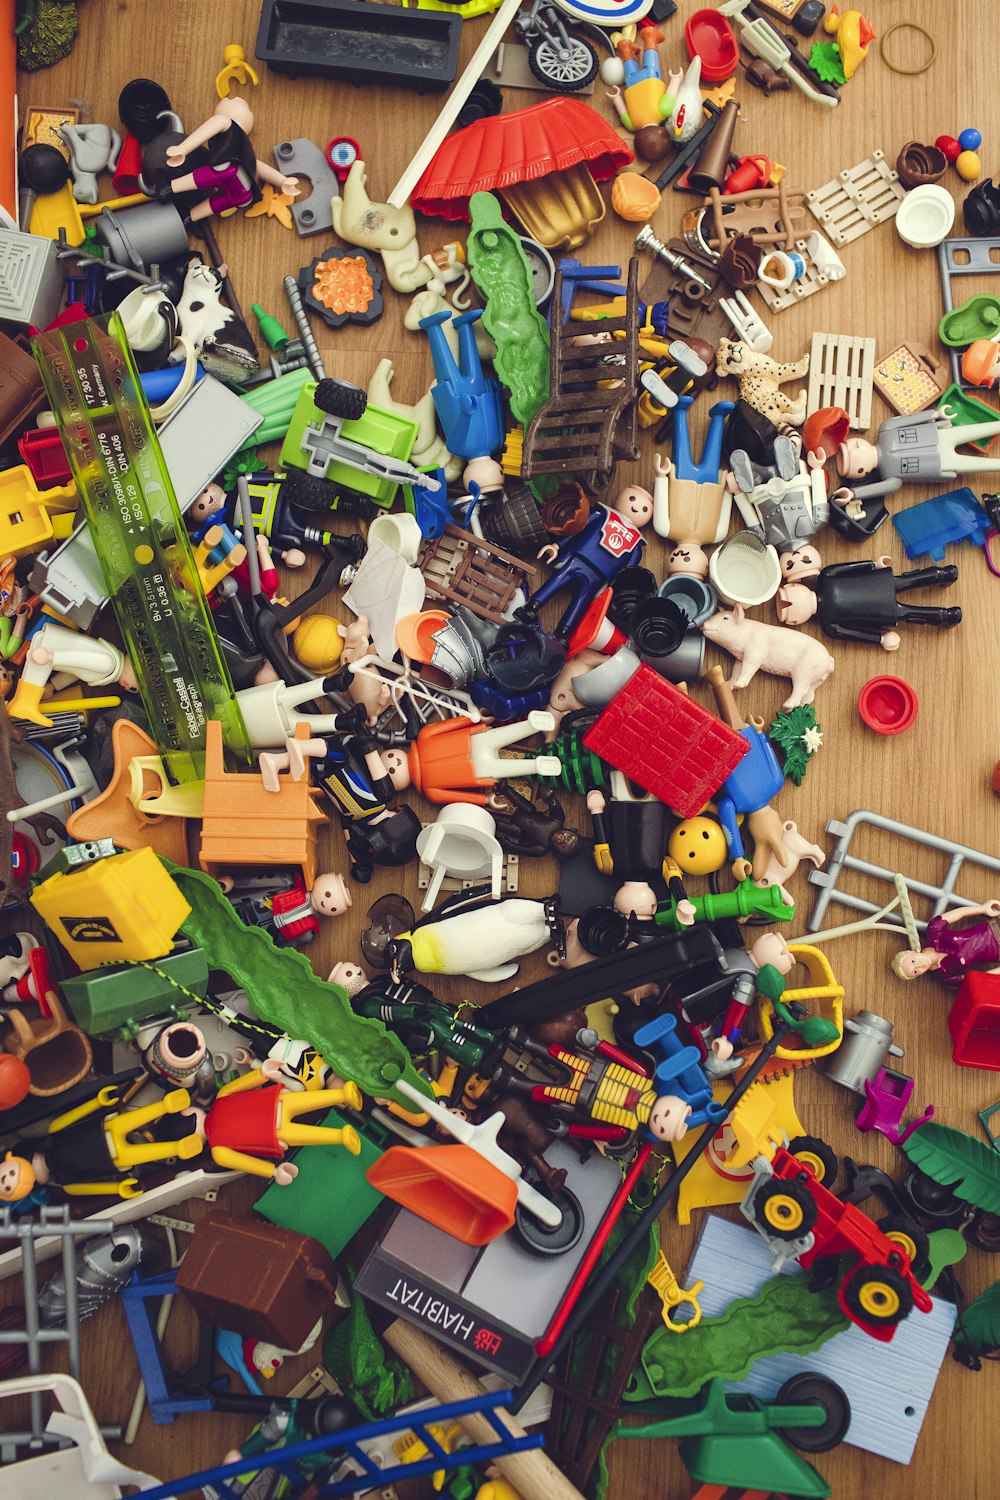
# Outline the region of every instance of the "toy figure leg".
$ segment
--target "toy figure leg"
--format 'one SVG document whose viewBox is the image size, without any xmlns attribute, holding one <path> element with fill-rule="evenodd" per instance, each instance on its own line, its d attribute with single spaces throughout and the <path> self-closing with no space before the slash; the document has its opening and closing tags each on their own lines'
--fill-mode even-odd
<svg viewBox="0 0 1000 1500">
<path fill-rule="evenodd" d="M 455 384 L 461 379 L 461 370 L 447 342 L 442 325 L 451 322 L 451 313 L 441 311 L 420 320 L 419 326 L 426 331 L 436 380 L 444 384 Z"/>
<path fill-rule="evenodd" d="M 961 623 L 962 611 L 960 607 L 944 608 L 910 605 L 912 606 L 902 606 L 897 607 L 897 620 L 903 622 L 950 627 Z"/>
<path fill-rule="evenodd" d="M 126 1110 L 105 1120 L 105 1130 L 109 1139 L 112 1157 L 118 1168 L 177 1157 L 186 1161 L 199 1154 L 204 1144 L 199 1135 L 193 1134 L 178 1141 L 135 1143 L 128 1139 L 130 1134 L 161 1119 L 166 1115 L 179 1113 L 191 1107 L 190 1094 L 184 1089 L 174 1089 L 155 1104 L 132 1110 Z"/>
<path fill-rule="evenodd" d="M 976 454 L 961 454 L 956 451 L 958 446 L 1000 434 L 1000 420 L 940 429 L 938 436 L 938 445 L 942 471 L 959 473 L 993 472 L 1000 471 L 1000 458 L 986 458 Z"/>
<path fill-rule="evenodd" d="M 954 565 L 947 565 L 911 570 L 896 576 L 895 589 L 897 596 L 911 590 L 926 587 L 951 585 L 958 580 L 958 568 Z"/>
<path fill-rule="evenodd" d="M 347 1081 L 343 1088 L 311 1091 L 285 1093 L 280 1102 L 280 1123 L 284 1124 L 299 1115 L 332 1108 L 338 1108 L 346 1104 L 355 1109 L 360 1109 L 362 1105 L 362 1096 L 355 1082 Z"/>
</svg>

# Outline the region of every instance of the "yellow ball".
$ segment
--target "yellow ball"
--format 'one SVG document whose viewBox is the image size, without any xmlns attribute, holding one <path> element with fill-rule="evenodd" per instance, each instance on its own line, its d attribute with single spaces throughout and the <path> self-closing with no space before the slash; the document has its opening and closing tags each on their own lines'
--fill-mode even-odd
<svg viewBox="0 0 1000 1500">
<path fill-rule="evenodd" d="M 319 675 L 324 675 L 332 671 L 339 661 L 343 650 L 344 642 L 339 632 L 339 622 L 331 616 L 319 612 L 305 617 L 294 631 L 292 642 L 295 654 L 303 666 Z"/>
<path fill-rule="evenodd" d="M 970 150 L 966 150 L 961 152 L 955 161 L 955 168 L 963 180 L 971 182 L 977 180 L 981 174 L 981 161 L 977 152 Z"/>
<path fill-rule="evenodd" d="M 674 829 L 669 839 L 668 852 L 683 874 L 708 875 L 721 869 L 727 860 L 727 848 L 724 834 L 720 826 L 714 819 L 704 816 L 698 816 L 679 823 Z"/>
</svg>

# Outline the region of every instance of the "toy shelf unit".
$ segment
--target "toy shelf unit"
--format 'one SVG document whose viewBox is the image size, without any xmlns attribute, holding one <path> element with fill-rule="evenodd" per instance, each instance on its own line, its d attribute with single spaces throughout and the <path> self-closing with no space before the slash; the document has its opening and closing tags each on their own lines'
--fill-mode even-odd
<svg viewBox="0 0 1000 1500">
<path fill-rule="evenodd" d="M 938 265 L 944 316 L 955 311 L 953 277 L 983 277 L 1000 275 L 1000 238 L 956 238 L 947 239 L 937 246 Z M 971 391 L 980 389 L 964 378 L 961 365 L 962 347 L 949 347 L 948 352 L 953 384 Z"/>
<path fill-rule="evenodd" d="M 463 20 L 457 13 L 361 3 L 357 0 L 264 0 L 256 44 L 256 57 L 276 71 L 292 75 L 305 74 L 380 87 L 387 82 L 421 91 L 445 89 L 455 78 Z"/>
<path fill-rule="evenodd" d="M 591 342 L 578 323 L 554 321 L 551 333 L 550 396 L 530 422 L 523 440 L 523 477 L 533 478 L 546 474 L 574 474 L 593 494 L 601 495 L 608 487 L 617 461 L 637 459 L 638 261 L 634 257 L 629 264 L 624 314 L 600 320 L 594 326 L 609 341 Z M 557 270 L 551 305 L 563 306 L 563 272 Z"/>
<path fill-rule="evenodd" d="M 896 171 L 887 165 L 883 150 L 874 150 L 869 158 L 841 172 L 831 181 L 806 193 L 806 204 L 828 238 L 838 247 L 849 244 L 878 225 L 894 217 L 905 194 Z"/>
<path fill-rule="evenodd" d="M 875 338 L 814 332 L 811 343 L 808 394 L 808 410 L 814 411 L 833 406 L 847 410 L 851 429 L 864 431 L 870 426 L 875 354 Z"/>
<path fill-rule="evenodd" d="M 868 811 L 855 811 L 843 822 L 834 819 L 826 824 L 826 831 L 838 841 L 823 870 L 810 870 L 808 880 L 819 891 L 806 927 L 809 933 L 820 933 L 830 902 L 836 902 L 863 916 L 872 916 L 882 911 L 882 905 L 842 887 L 841 881 L 846 874 L 853 874 L 888 886 L 886 897 L 891 898 L 899 873 L 911 897 L 917 896 L 932 904 L 929 917 L 916 920 L 917 929 L 922 932 L 930 918 L 952 908 L 976 903 L 977 897 L 959 894 L 957 886 L 968 865 L 1000 877 L 1000 858 Z M 874 830 L 902 842 L 890 868 L 851 853 L 856 834 L 863 829 Z M 948 862 L 939 883 L 907 876 L 903 869 L 915 846 L 932 851 Z M 881 920 L 879 926 L 895 925 L 897 917 Z M 900 936 L 906 937 L 902 921 L 898 921 Z"/>
</svg>

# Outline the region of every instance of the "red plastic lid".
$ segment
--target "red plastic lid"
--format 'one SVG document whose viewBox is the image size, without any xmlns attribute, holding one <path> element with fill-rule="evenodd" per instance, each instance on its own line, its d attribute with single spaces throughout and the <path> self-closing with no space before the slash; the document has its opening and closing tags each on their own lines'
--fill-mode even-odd
<svg viewBox="0 0 1000 1500">
<path fill-rule="evenodd" d="M 913 724 L 917 716 L 919 703 L 916 692 L 905 680 L 892 676 L 881 676 L 870 680 L 862 687 L 858 699 L 858 710 L 865 724 L 875 732 L 885 735 L 896 735 L 908 730 Z"/>
</svg>

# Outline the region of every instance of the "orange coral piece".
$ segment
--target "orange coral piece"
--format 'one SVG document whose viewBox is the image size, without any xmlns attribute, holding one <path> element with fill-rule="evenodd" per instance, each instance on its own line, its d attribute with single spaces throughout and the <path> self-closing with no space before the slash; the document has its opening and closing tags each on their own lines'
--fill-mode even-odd
<svg viewBox="0 0 1000 1500">
<path fill-rule="evenodd" d="M 317 263 L 312 294 L 315 299 L 328 309 L 338 315 L 365 312 L 371 304 L 375 295 L 375 289 L 370 272 L 365 260 L 359 257 L 342 257 L 328 261 L 321 261 Z"/>
</svg>

